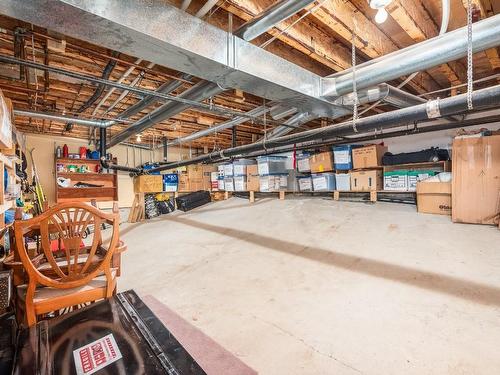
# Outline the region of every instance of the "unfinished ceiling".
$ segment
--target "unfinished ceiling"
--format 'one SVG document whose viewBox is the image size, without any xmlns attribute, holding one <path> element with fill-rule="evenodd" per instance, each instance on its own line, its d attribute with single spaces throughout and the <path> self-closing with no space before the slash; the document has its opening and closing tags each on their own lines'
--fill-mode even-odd
<svg viewBox="0 0 500 375">
<path fill-rule="evenodd" d="M 252 43 L 301 67 L 320 76 L 326 76 L 350 68 L 352 64 L 351 46 L 354 27 L 357 64 L 382 56 L 438 35 L 441 21 L 441 0 L 393 1 L 387 8 L 389 16 L 386 22 L 378 25 L 374 20 L 375 13 L 366 0 L 320 0 L 312 2 L 295 15 L 254 39 Z M 85 42 L 5 16 L 0 16 L 0 54 L 27 60 L 149 90 L 154 90 L 191 99 L 188 92 L 200 79 L 142 60 L 140 56 L 131 56 Z M 1 63 L 0 68 L 0 87 L 6 96 L 12 99 L 15 108 L 92 119 L 106 119 L 127 118 L 107 129 L 112 138 L 141 118 L 147 120 L 162 103 L 149 97 L 148 106 L 136 104 L 142 99 L 135 93 L 94 84 L 56 73 Z M 236 144 L 247 144 L 255 141 L 278 125 L 268 114 L 260 114 L 259 107 L 269 102 L 260 97 L 239 90 L 208 87 L 204 94 L 192 100 L 207 98 L 203 102 L 210 106 L 245 112 L 253 110 L 257 117 L 238 123 Z M 223 30 L 228 30 L 230 23 L 234 31 L 276 2 L 272 0 L 190 1 L 171 1 L 171 3 Z M 227 115 L 205 109 L 186 106 L 185 110 L 164 119 L 141 133 L 141 144 L 160 143 L 165 136 L 170 142 L 229 120 Z M 466 59 L 461 59 L 422 71 L 405 86 L 404 90 L 427 99 L 455 95 L 466 91 Z M 89 128 L 75 124 L 16 116 L 16 126 L 20 131 L 91 139 L 95 136 Z M 483 79 L 500 72 L 498 48 L 473 54 L 474 80 Z M 211 149 L 230 147 L 232 134 L 230 128 L 181 144 L 190 147 Z M 466 1 L 452 0 L 448 31 L 466 26 Z M 492 0 L 473 0 L 475 21 L 500 13 L 500 4 Z M 298 126 L 302 129 L 317 128 L 346 118 L 350 114 L 340 114 L 337 119 L 318 118 Z M 392 105 L 385 103 L 369 110 L 366 115 L 395 109 Z M 475 88 L 487 87 L 497 83 L 497 78 L 476 83 Z M 406 77 L 389 84 L 399 85 Z M 126 141 L 138 142 L 135 136 Z"/>
</svg>

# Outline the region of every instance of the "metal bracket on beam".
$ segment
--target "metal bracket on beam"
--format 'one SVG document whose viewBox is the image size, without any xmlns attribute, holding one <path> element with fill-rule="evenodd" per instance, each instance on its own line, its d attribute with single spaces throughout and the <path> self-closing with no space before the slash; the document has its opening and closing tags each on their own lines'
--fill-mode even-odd
<svg viewBox="0 0 500 375">
<path fill-rule="evenodd" d="M 440 100 L 439 98 L 435 100 L 431 100 L 426 103 L 426 110 L 428 118 L 434 118 L 441 117 L 440 108 Z"/>
</svg>

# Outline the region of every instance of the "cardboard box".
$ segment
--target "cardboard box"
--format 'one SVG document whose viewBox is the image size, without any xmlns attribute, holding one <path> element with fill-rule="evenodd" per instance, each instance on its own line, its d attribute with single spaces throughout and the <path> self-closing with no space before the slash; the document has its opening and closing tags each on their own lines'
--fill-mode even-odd
<svg viewBox="0 0 500 375">
<path fill-rule="evenodd" d="M 439 214 L 446 215 L 451 215 L 452 208 L 451 207 L 452 203 L 451 194 L 451 182 L 417 182 L 417 211 L 421 213 Z"/>
<path fill-rule="evenodd" d="M 203 177 L 203 168 L 204 166 L 200 164 L 195 164 L 197 165 L 191 165 L 187 166 L 186 172 L 189 179 L 192 180 L 201 180 Z"/>
<path fill-rule="evenodd" d="M 201 190 L 204 190 L 204 186 L 203 179 L 201 178 L 189 178 L 188 174 L 187 173 L 183 173 L 179 175 L 178 191 L 181 192 L 193 192 Z"/>
<path fill-rule="evenodd" d="M 142 175 L 134 178 L 134 193 L 148 193 L 163 192 L 163 177 L 160 175 Z"/>
<path fill-rule="evenodd" d="M 211 191 L 212 189 L 212 173 L 217 173 L 217 166 L 211 165 L 203 165 L 202 168 L 202 179 L 203 183 L 202 190 Z"/>
<path fill-rule="evenodd" d="M 333 152 L 324 152 L 318 154 L 312 155 L 309 160 L 311 173 L 319 173 L 324 172 L 333 171 Z"/>
<path fill-rule="evenodd" d="M 352 160 L 354 169 L 360 169 L 371 168 L 375 167 L 382 166 L 382 157 L 388 150 L 387 146 L 377 145 L 364 146 L 366 147 L 354 148 L 352 151 Z"/>
<path fill-rule="evenodd" d="M 338 146 L 332 146 L 333 152 L 334 165 L 336 170 L 349 170 L 353 168 L 352 157 L 352 150 L 359 146 L 353 145 L 340 145 Z"/>
<path fill-rule="evenodd" d="M 353 171 L 350 173 L 351 177 L 351 191 L 374 191 L 381 190 L 383 185 L 383 172 L 380 170 L 366 170 L 362 171 Z"/>
<path fill-rule="evenodd" d="M 260 191 L 259 180 L 258 166 L 256 165 L 251 165 L 247 166 L 247 190 L 250 191 Z"/>
<path fill-rule="evenodd" d="M 475 138 L 454 138 L 452 152 L 452 220 L 456 222 L 486 224 L 495 224 L 495 217 L 500 211 L 500 136 L 488 136 Z"/>
</svg>

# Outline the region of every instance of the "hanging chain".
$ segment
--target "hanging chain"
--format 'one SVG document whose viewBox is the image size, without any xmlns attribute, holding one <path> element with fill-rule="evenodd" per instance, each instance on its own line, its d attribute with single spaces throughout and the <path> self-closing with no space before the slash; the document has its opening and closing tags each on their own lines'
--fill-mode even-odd
<svg viewBox="0 0 500 375">
<path fill-rule="evenodd" d="M 473 109 L 472 97 L 473 89 L 473 70 L 472 47 L 472 1 L 468 0 L 467 3 L 468 6 L 467 11 L 467 105 L 469 111 Z"/>
<path fill-rule="evenodd" d="M 355 44 L 356 26 L 356 22 L 354 18 L 353 19 L 352 42 L 352 65 L 353 87 L 353 102 L 354 100 L 353 111 L 352 126 L 355 133 L 358 133 L 356 125 L 358 118 L 358 99 L 356 79 L 356 49 Z"/>
</svg>

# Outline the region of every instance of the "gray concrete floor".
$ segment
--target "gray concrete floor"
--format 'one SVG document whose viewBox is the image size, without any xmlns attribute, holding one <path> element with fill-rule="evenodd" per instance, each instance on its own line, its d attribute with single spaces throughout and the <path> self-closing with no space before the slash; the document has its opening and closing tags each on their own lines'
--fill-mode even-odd
<svg viewBox="0 0 500 375">
<path fill-rule="evenodd" d="M 416 214 L 414 206 L 386 203 L 336 202 L 323 198 L 265 199 L 250 205 L 246 200 L 233 198 L 228 201 L 213 203 L 187 213 L 179 212 L 139 224 L 123 224 L 121 237 L 128 243 L 128 250 L 124 255 L 122 276 L 119 281 L 119 290 L 133 288 L 142 295 L 150 293 L 261 374 L 500 374 L 500 231 L 494 227 L 454 224 L 445 216 Z"/>
</svg>

